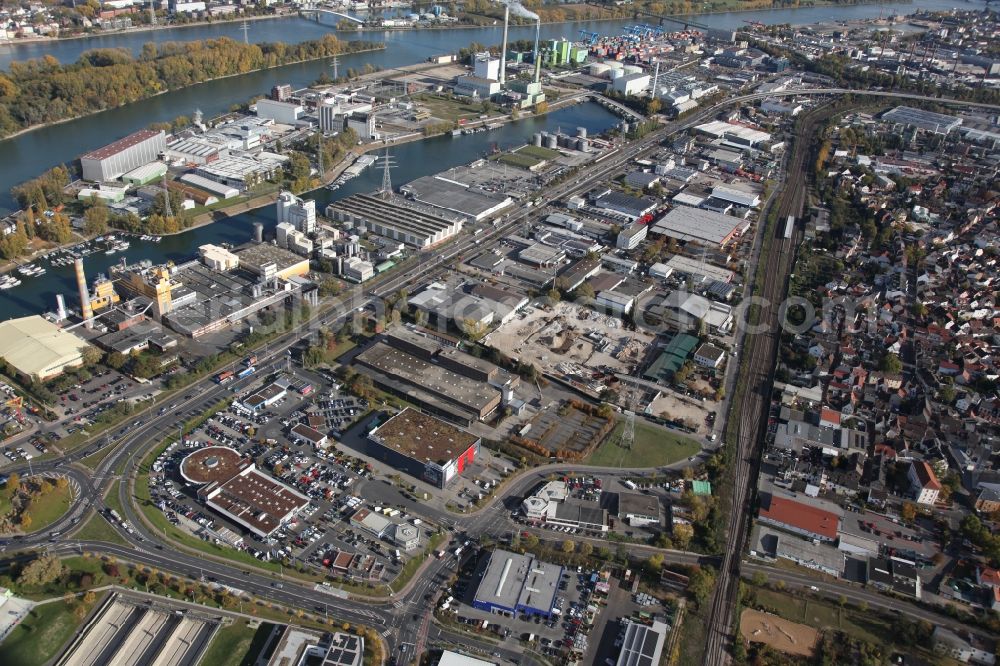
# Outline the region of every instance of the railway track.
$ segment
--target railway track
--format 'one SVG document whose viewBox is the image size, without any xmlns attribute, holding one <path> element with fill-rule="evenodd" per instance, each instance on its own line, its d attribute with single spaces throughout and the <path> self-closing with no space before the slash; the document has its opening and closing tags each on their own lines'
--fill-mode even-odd
<svg viewBox="0 0 1000 666">
<path fill-rule="evenodd" d="M 780 340 L 779 314 L 781 303 L 785 297 L 798 243 L 801 239 L 801 225 L 797 225 L 788 239 L 784 238 L 784 222 L 790 214 L 800 219 L 805 206 L 807 189 L 806 175 L 815 147 L 812 142 L 816 126 L 830 114 L 822 107 L 803 118 L 796 132 L 793 149 L 786 170 L 787 177 L 780 192 L 767 211 L 762 211 L 761 219 L 768 219 L 776 210 L 775 222 L 760 231 L 764 236 L 757 265 L 763 264 L 761 288 L 752 295 L 758 298 L 757 316 L 743 337 L 742 350 L 746 373 L 737 380 L 744 389 L 739 400 L 732 405 L 731 415 L 739 418 L 736 452 L 731 463 L 734 467 L 734 481 L 724 551 L 708 620 L 708 629 L 703 663 L 712 666 L 724 665 L 730 659 L 727 650 L 732 637 L 743 547 L 748 532 L 754 504 L 761 447 L 765 433 L 776 359 Z"/>
</svg>

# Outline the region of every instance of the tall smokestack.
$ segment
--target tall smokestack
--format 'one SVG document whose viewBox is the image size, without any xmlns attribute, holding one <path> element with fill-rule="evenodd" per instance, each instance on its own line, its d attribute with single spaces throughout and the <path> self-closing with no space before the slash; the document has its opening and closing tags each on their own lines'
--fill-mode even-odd
<svg viewBox="0 0 1000 666">
<path fill-rule="evenodd" d="M 536 22 L 536 34 L 534 46 L 534 53 L 533 57 L 534 61 L 534 82 L 537 83 L 540 81 L 540 75 L 541 59 L 539 50 L 540 32 L 540 20 Z"/>
<path fill-rule="evenodd" d="M 56 296 L 57 307 L 56 312 L 57 319 L 61 322 L 67 320 L 67 310 L 64 297 L 61 293 Z"/>
<path fill-rule="evenodd" d="M 508 37 L 508 32 L 510 12 L 510 8 L 508 4 L 505 4 L 504 20 L 502 38 L 500 61 L 499 82 L 502 88 L 505 84 L 506 56 Z"/>
<path fill-rule="evenodd" d="M 87 329 L 93 329 L 92 315 L 93 316 L 91 307 L 82 258 L 75 259 L 75 269 L 77 282 L 81 304 L 80 308 L 82 317 Z"/>
</svg>

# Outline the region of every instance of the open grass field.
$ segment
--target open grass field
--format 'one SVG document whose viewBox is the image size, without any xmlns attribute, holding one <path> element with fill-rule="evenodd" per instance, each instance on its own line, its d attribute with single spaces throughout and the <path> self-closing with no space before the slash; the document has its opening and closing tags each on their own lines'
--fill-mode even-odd
<svg viewBox="0 0 1000 666">
<path fill-rule="evenodd" d="M 519 168 L 530 169 L 543 161 L 529 155 L 522 155 L 519 151 L 514 153 L 503 153 L 496 159 L 502 163 Z"/>
<path fill-rule="evenodd" d="M 600 467 L 619 467 L 642 468 L 662 466 L 674 463 L 697 454 L 700 450 L 700 444 L 694 440 L 665 429 L 637 419 L 635 426 L 635 436 L 632 448 L 627 450 L 619 446 L 618 442 L 624 423 L 620 422 L 606 439 L 583 463 Z"/>
<path fill-rule="evenodd" d="M 519 149 L 517 153 L 543 160 L 548 160 L 555 159 L 561 155 L 558 151 L 539 146 L 528 145 Z"/>
<path fill-rule="evenodd" d="M 796 597 L 786 593 L 757 588 L 756 595 L 758 603 L 774 611 L 783 618 L 796 622 L 801 622 L 817 629 L 837 629 L 853 637 L 877 644 L 884 643 L 891 640 L 889 628 L 877 618 L 866 616 L 862 618 L 850 610 L 840 608 L 835 605 L 814 599 Z"/>
<path fill-rule="evenodd" d="M 73 534 L 74 539 L 82 541 L 101 541 L 123 545 L 127 545 L 127 543 L 107 521 L 104 517 L 95 513 L 84 523 L 82 527 Z"/>
<path fill-rule="evenodd" d="M 757 642 L 766 644 L 782 652 L 795 655 L 810 656 L 814 653 L 820 634 L 815 628 L 802 624 L 792 622 L 777 616 L 746 608 L 741 615 L 740 632 L 744 639 L 751 642 Z"/>
<path fill-rule="evenodd" d="M 68 642 L 82 622 L 76 619 L 71 606 L 60 600 L 55 602 L 35 607 L 28 615 L 9 635 L 0 646 L 0 664 L 7 666 L 41 666 L 56 656 L 61 648 Z M 98 596 L 95 605 L 100 605 L 104 594 Z"/>
<path fill-rule="evenodd" d="M 204 666 L 241 666 L 248 656 L 256 634 L 260 631 L 260 628 L 251 628 L 246 620 L 238 620 L 227 626 L 220 628 L 202 659 L 200 663 Z"/>
<path fill-rule="evenodd" d="M 485 112 L 482 103 L 471 103 L 458 99 L 449 99 L 445 97 L 433 95 L 420 95 L 414 100 L 427 107 L 433 117 L 447 121 L 455 121 L 461 119 L 477 119 Z M 500 114 L 491 108 L 487 113 L 492 117 Z"/>
<path fill-rule="evenodd" d="M 44 495 L 39 495 L 32 498 L 27 510 L 31 518 L 31 523 L 26 532 L 33 532 L 44 529 L 63 516 L 69 509 L 73 497 L 71 486 L 63 488 L 56 487 L 50 492 Z M 13 509 L 11 489 L 4 486 L 0 491 L 0 515 L 6 515 Z"/>
<path fill-rule="evenodd" d="M 71 486 L 64 488 L 55 488 L 49 493 L 32 500 L 28 509 L 33 520 L 29 531 L 34 532 L 45 528 L 63 516 L 69 509 L 73 496 Z"/>
</svg>

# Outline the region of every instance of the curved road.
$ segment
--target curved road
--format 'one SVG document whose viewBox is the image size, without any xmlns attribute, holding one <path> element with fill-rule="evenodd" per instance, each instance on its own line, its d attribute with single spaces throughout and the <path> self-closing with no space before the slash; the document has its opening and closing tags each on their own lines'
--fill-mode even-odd
<svg viewBox="0 0 1000 666">
<path fill-rule="evenodd" d="M 177 413 L 201 413 L 230 393 L 207 376 L 177 393 L 186 395 L 164 415 L 153 414 L 154 406 L 132 417 L 142 421 L 120 438 L 105 444 L 113 449 L 93 472 L 75 463 L 103 447 L 85 446 L 58 459 L 32 465 L 34 473 L 65 473 L 80 489 L 72 511 L 41 532 L 0 542 L 0 551 L 44 547 L 63 553 L 85 550 L 101 551 L 120 558 L 196 579 L 207 577 L 251 595 L 312 612 L 328 612 L 347 621 L 372 626 L 384 635 L 391 655 L 402 649 L 407 660 L 413 657 L 412 649 L 423 644 L 428 605 L 424 598 L 450 576 L 452 558 L 429 561 L 402 593 L 384 601 L 339 597 L 287 578 L 279 583 L 273 574 L 200 555 L 192 555 L 147 529 L 136 511 L 130 489 L 139 462 L 151 446 L 176 432 Z M 267 344 L 261 356 L 263 366 L 283 357 L 288 349 L 318 326 L 336 326 L 358 307 L 444 267 L 448 262 L 474 247 L 475 241 L 499 237 L 526 221 L 531 209 L 474 239 L 470 236 L 423 255 L 415 266 L 374 285 L 360 286 L 318 311 L 308 320 Z M 637 141 L 613 150 L 578 179 L 553 187 L 538 200 L 538 207 L 589 188 L 643 153 L 655 149 L 661 140 L 699 123 L 724 108 L 766 97 L 796 95 L 838 95 L 847 94 L 925 100 L 994 109 L 998 106 L 879 91 L 861 91 L 838 88 L 817 88 L 773 93 L 752 93 L 725 100 L 682 121 L 670 123 Z M 103 495 L 117 478 L 122 479 L 119 498 L 135 535 L 114 526 L 128 546 L 99 542 L 78 542 L 62 534 L 72 529 L 88 509 L 103 507 Z M 521 495 L 546 472 L 535 470 L 505 485 L 500 497 L 482 510 L 466 515 L 436 513 L 435 518 L 453 526 L 473 538 L 519 527 L 509 521 L 504 501 Z M 505 657 L 531 663 L 521 651 L 463 637 L 464 642 Z M 893 601 L 892 606 L 916 617 L 932 617 L 941 624 L 947 619 L 915 606 Z M 766 568 L 769 577 L 800 585 L 797 574 Z M 873 606 L 882 598 L 869 592 L 837 589 L 852 598 L 863 597 Z M 695 561 L 699 557 L 689 553 L 662 551 L 677 561 Z M 556 465 L 559 469 L 576 470 L 576 465 Z M 28 466 L 19 466 L 9 471 L 26 472 Z M 746 565 L 745 571 L 755 571 L 759 565 Z M 119 478 L 114 472 L 121 464 L 123 472 Z M 733 511 L 743 512 L 747 507 L 738 505 Z"/>
</svg>

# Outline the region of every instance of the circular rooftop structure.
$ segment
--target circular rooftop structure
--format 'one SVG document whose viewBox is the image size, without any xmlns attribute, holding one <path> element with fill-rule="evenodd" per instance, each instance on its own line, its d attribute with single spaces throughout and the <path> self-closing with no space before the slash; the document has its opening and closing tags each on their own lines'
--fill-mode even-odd
<svg viewBox="0 0 1000 666">
<path fill-rule="evenodd" d="M 180 475 L 188 482 L 200 485 L 218 481 L 223 482 L 227 481 L 236 475 L 241 469 L 242 456 L 232 448 L 220 446 L 210 446 L 195 451 L 189 454 L 180 462 Z"/>
</svg>

